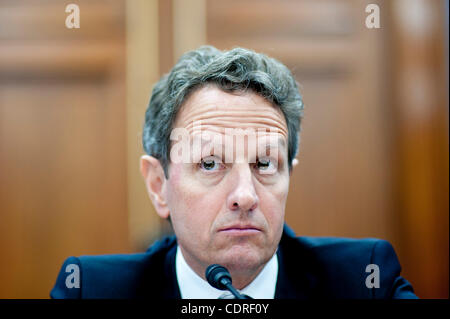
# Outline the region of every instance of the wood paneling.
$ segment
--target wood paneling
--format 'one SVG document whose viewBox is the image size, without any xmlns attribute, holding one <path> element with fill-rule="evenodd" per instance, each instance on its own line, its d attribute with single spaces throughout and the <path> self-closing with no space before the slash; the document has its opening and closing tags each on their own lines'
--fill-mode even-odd
<svg viewBox="0 0 450 319">
<path fill-rule="evenodd" d="M 133 251 L 145 251 L 153 241 L 161 235 L 160 228 L 160 218 L 156 213 L 148 196 L 144 181 L 140 173 L 140 158 L 144 153 L 142 145 L 142 132 L 146 108 L 149 102 L 153 85 L 158 80 L 160 67 L 159 60 L 159 39 L 158 32 L 159 20 L 158 16 L 159 10 L 157 1 L 139 0 L 135 0 L 126 2 L 127 30 L 126 46 L 127 50 L 126 66 L 127 98 L 127 112 L 126 116 L 127 130 L 128 207 L 130 238 Z"/>
<path fill-rule="evenodd" d="M 0 13 L 0 38 L 6 40 L 27 40 L 32 42 L 73 41 L 91 41 L 123 38 L 125 34 L 124 23 L 124 5 L 123 1 L 113 0 L 83 0 L 71 2 L 52 0 L 43 0 L 39 1 L 29 0 L 3 0 Z M 80 29 L 69 29 L 65 27 L 65 19 L 69 14 L 65 12 L 65 6 L 71 3 L 77 4 L 80 9 Z"/>
<path fill-rule="evenodd" d="M 159 28 L 158 32 L 159 44 L 159 75 L 161 76 L 166 73 L 170 71 L 174 64 L 174 53 L 173 14 L 173 4 L 172 0 L 158 0 Z"/>
<path fill-rule="evenodd" d="M 179 0 L 172 0 L 173 32 L 173 48 L 174 52 L 173 55 L 176 62 L 185 52 L 195 49 L 206 43 L 206 0 L 193 0 L 189 1 Z"/>
<path fill-rule="evenodd" d="M 392 131 L 393 135 L 397 201 L 399 231 L 401 232 L 400 255 L 405 262 L 405 274 L 413 280 L 419 296 L 426 298 L 448 298 L 449 242 L 449 209 L 448 205 L 449 181 L 448 161 L 449 157 L 448 122 L 448 50 L 448 20 L 444 19 L 445 1 L 398 1 L 391 4 L 391 17 L 390 50 L 392 77 L 393 114 L 396 124 Z M 445 59 L 447 59 L 447 70 L 445 70 Z"/>
<path fill-rule="evenodd" d="M 69 30 L 65 26 L 65 3 L 60 1 L 45 1 L 39 2 L 22 0 L 18 1 L 3 1 L 0 5 L 0 221 L 0 298 L 47 298 L 64 259 L 72 255 L 129 252 L 126 174 L 125 92 L 124 7 L 122 1 L 77 1 L 81 14 L 81 28 Z"/>
</svg>

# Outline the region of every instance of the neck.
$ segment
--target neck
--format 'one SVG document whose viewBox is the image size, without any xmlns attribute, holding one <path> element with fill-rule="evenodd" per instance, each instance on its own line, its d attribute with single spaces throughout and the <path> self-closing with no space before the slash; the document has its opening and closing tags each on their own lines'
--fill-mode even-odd
<svg viewBox="0 0 450 319">
<path fill-rule="evenodd" d="M 262 270 L 264 266 L 264 264 L 256 269 L 251 271 L 240 271 L 232 270 L 234 269 L 229 270 L 232 277 L 233 286 L 238 289 L 241 290 L 248 286 L 258 275 Z"/>
<path fill-rule="evenodd" d="M 230 274 L 232 278 L 232 283 L 235 288 L 241 290 L 247 286 L 257 277 L 264 267 L 267 262 L 257 267 L 236 267 L 224 264 L 222 266 L 226 267 Z M 180 245 L 182 255 L 185 260 L 187 264 L 198 276 L 207 281 L 205 275 L 205 271 L 209 264 L 205 264 L 198 262 L 185 252 L 183 248 Z"/>
</svg>

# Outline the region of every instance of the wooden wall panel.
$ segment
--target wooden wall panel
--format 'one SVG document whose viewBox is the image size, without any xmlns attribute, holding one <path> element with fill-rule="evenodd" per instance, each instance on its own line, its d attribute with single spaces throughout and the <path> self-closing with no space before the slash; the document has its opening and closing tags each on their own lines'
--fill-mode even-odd
<svg viewBox="0 0 450 319">
<path fill-rule="evenodd" d="M 124 41 L 124 7 L 122 1 L 78 1 L 81 13 L 81 28 L 69 30 L 65 26 L 65 2 L 45 0 L 40 2 L 22 0 L 18 1 L 3 1 L 0 5 L 0 248 L 0 298 L 47 298 L 64 259 L 72 255 L 116 253 L 129 251 L 127 203 L 126 164 Z"/>
<path fill-rule="evenodd" d="M 146 108 L 149 102 L 153 86 L 159 78 L 159 72 L 162 65 L 159 60 L 160 54 L 159 20 L 158 16 L 160 9 L 156 0 L 134 0 L 126 2 L 126 52 L 126 74 L 127 90 L 126 97 L 127 111 L 126 115 L 127 133 L 127 163 L 128 205 L 130 241 L 133 251 L 145 251 L 154 240 L 161 236 L 160 224 L 161 220 L 155 211 L 147 192 L 143 178 L 140 173 L 140 157 L 145 153 L 142 146 L 142 132 Z"/>
<path fill-rule="evenodd" d="M 397 124 L 393 128 L 394 156 L 397 198 L 398 222 L 401 227 L 400 255 L 408 266 L 404 273 L 413 279 L 419 295 L 426 298 L 449 298 L 449 272 L 449 182 L 448 97 L 448 14 L 444 17 L 444 12 L 448 11 L 448 2 L 437 0 L 432 1 L 390 2 L 392 15 L 388 18 L 391 28 L 390 39 L 390 51 L 392 75 L 392 86 L 393 114 Z"/>
</svg>

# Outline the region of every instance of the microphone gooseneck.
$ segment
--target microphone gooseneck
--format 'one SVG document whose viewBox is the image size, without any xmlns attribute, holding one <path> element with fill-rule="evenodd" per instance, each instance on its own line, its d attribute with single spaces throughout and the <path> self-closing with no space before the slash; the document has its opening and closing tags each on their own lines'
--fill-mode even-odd
<svg viewBox="0 0 450 319">
<path fill-rule="evenodd" d="M 232 285 L 232 279 L 230 274 L 226 268 L 217 264 L 213 264 L 208 266 L 205 272 L 205 276 L 209 284 L 215 288 L 221 290 L 228 290 L 234 295 L 236 299 L 248 299 L 238 292 Z"/>
</svg>

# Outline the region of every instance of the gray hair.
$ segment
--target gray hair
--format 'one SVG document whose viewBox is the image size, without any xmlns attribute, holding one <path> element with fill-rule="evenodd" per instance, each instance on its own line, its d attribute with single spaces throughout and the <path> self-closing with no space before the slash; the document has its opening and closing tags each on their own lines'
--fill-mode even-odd
<svg viewBox="0 0 450 319">
<path fill-rule="evenodd" d="M 289 69 L 280 62 L 263 54 L 242 48 L 237 48 L 227 51 L 221 51 L 211 46 L 203 46 L 195 50 L 185 53 L 173 68 L 169 74 L 164 75 L 154 87 L 149 105 L 146 111 L 143 132 L 143 146 L 146 153 L 158 159 L 163 167 L 166 178 L 168 178 L 168 171 L 170 148 L 170 134 L 177 114 L 182 104 L 193 91 L 212 83 L 226 92 L 250 90 L 263 97 L 270 102 L 278 106 L 284 115 L 288 129 L 288 164 L 291 171 L 293 160 L 297 154 L 299 141 L 300 123 L 303 116 L 303 102 L 296 82 Z"/>
</svg>

